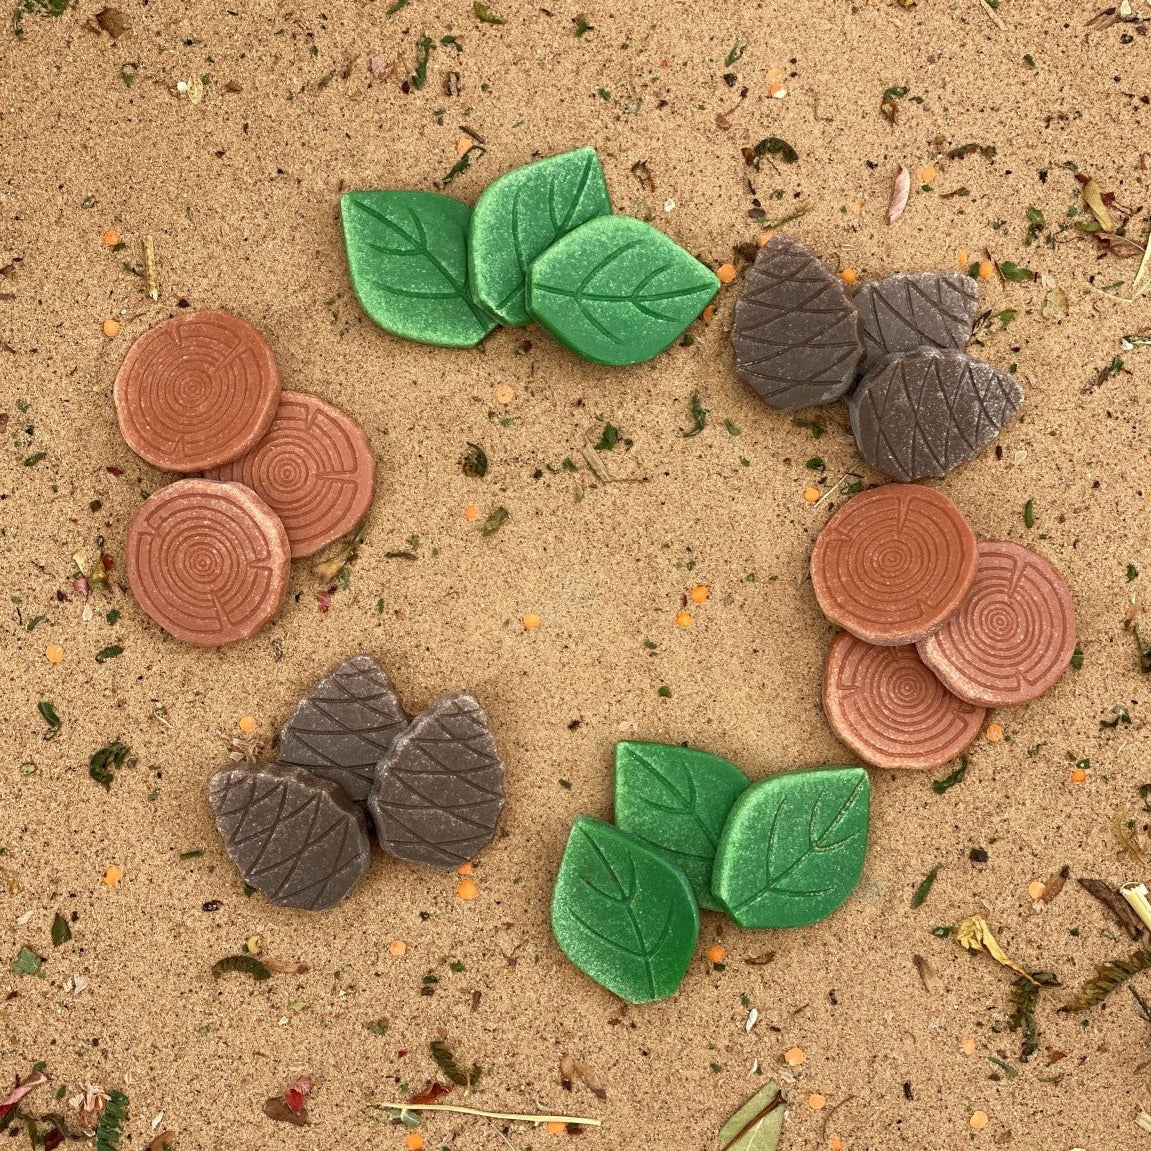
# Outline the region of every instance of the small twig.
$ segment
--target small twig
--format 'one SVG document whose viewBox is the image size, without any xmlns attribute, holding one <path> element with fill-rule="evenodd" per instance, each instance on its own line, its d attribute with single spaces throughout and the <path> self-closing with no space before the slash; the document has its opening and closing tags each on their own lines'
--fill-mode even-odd
<svg viewBox="0 0 1151 1151">
<path fill-rule="evenodd" d="M 982 8 L 999 30 L 1006 31 L 1006 26 L 993 8 L 984 0 L 978 0 L 979 6 Z"/>
<path fill-rule="evenodd" d="M 827 1142 L 827 1133 L 829 1121 L 835 1112 L 849 1102 L 854 1099 L 854 1095 L 848 1095 L 837 1103 L 826 1110 L 823 1119 L 821 1131 L 821 1140 L 825 1145 Z"/>
<path fill-rule="evenodd" d="M 610 483 L 612 478 L 598 457 L 594 448 L 590 445 L 585 445 L 582 451 L 582 453 L 589 467 L 599 480 L 604 483 Z"/>
<path fill-rule="evenodd" d="M 146 286 L 148 295 L 154 302 L 158 302 L 160 291 L 155 246 L 153 237 L 149 234 L 143 238 L 143 253 L 144 257 Z"/>
<path fill-rule="evenodd" d="M 539 1125 L 552 1122 L 588 1126 L 600 1127 L 602 1122 L 598 1119 L 566 1116 L 502 1113 L 493 1112 L 459 1106 L 436 1104 L 416 1104 L 387 1102 L 373 1105 L 378 1108 L 402 1112 L 446 1112 L 476 1116 L 488 1119 L 497 1119 L 515 1122 L 527 1122 Z"/>
</svg>

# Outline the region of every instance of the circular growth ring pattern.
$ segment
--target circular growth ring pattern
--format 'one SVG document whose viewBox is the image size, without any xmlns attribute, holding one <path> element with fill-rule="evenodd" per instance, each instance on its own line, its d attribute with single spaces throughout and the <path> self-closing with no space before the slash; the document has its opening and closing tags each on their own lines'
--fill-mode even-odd
<svg viewBox="0 0 1151 1151">
<path fill-rule="evenodd" d="M 824 684 L 824 712 L 836 736 L 866 762 L 878 768 L 929 769 L 942 765 L 964 750 L 979 733 L 985 712 L 950 693 L 920 659 L 914 646 L 880 646 L 869 644 L 843 631 L 834 638 L 827 657 Z"/>
<path fill-rule="evenodd" d="M 263 337 L 249 323 L 222 310 L 205 310 L 175 317 L 144 333 L 131 347 L 114 383 L 114 400 L 122 434 L 131 448 L 150 464 L 173 472 L 195 472 L 220 465 L 243 455 L 264 435 L 272 421 L 280 395 L 280 380 L 273 353 Z"/>
<path fill-rule="evenodd" d="M 248 638 L 277 613 L 286 590 L 290 560 L 288 540 L 281 522 L 261 498 L 242 485 L 190 478 L 172 484 L 146 499 L 134 518 L 128 533 L 126 552 L 127 573 L 132 592 L 143 611 L 177 639 L 200 646 L 219 646 Z"/>
<path fill-rule="evenodd" d="M 314 396 L 300 393 L 284 392 L 268 433 L 246 455 L 208 473 L 210 478 L 237 481 L 255 490 L 283 521 L 294 557 L 309 556 L 354 527 L 364 517 L 372 500 L 375 468 L 370 446 L 362 429 L 342 411 Z"/>
<path fill-rule="evenodd" d="M 853 497 L 829 522 L 816 541 L 811 560 L 812 585 L 821 610 L 833 622 L 870 644 L 891 645 L 914 643 L 939 627 L 956 609 L 974 581 L 977 562 L 977 542 L 973 531 L 955 504 L 939 491 L 916 485 L 889 484 Z"/>
<path fill-rule="evenodd" d="M 1067 583 L 1048 560 L 1012 542 L 989 542 L 978 545 L 979 561 L 974 585 L 954 615 L 935 633 L 918 643 L 920 656 L 949 690 L 966 701 L 988 707 L 1017 705 L 1035 699 L 1055 683 L 1068 665 L 1076 643 L 1074 609 Z"/>
</svg>

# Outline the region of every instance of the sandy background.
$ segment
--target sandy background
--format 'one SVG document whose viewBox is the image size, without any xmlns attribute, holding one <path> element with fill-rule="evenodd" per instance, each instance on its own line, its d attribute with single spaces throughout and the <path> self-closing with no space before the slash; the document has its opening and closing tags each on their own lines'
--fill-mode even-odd
<svg viewBox="0 0 1151 1151">
<path fill-rule="evenodd" d="M 1135 274 L 1071 230 L 1027 248 L 1025 209 L 1041 207 L 1052 233 L 1081 202 L 1070 162 L 1130 206 L 1147 202 L 1151 75 L 1145 24 L 1085 32 L 1095 3 L 1001 0 L 998 24 L 976 0 L 786 4 L 492 5 L 507 24 L 480 25 L 469 3 L 417 0 L 389 18 L 377 3 L 225 6 L 152 2 L 128 9 L 132 30 L 117 41 L 86 26 L 97 4 L 0 31 L 0 268 L 0 411 L 7 413 L 0 516 L 4 633 L 0 743 L 3 946 L 0 1076 L 8 1083 L 43 1059 L 54 1082 L 28 1101 L 45 1111 L 58 1084 L 121 1086 L 131 1098 L 130 1146 L 143 1147 L 159 1111 L 178 1148 L 402 1148 L 404 1130 L 379 1124 L 366 1109 L 434 1076 L 426 1044 L 442 1034 L 485 1073 L 468 1103 L 493 1110 L 558 1110 L 603 1119 L 581 1147 L 701 1150 L 790 1045 L 803 1047 L 782 1148 L 988 1147 L 1103 1150 L 1144 1145 L 1147 1029 L 1125 989 L 1083 1018 L 1056 1014 L 1066 990 L 1040 1001 L 1041 1051 L 1020 1065 L 1018 1036 L 1005 1032 L 1010 974 L 929 931 L 981 910 L 1020 963 L 1054 969 L 1069 988 L 1134 947 L 1076 884 L 1038 912 L 1025 888 L 1062 867 L 1117 882 L 1148 875 L 1115 844 L 1113 816 L 1146 822 L 1136 787 L 1151 778 L 1145 694 L 1126 620 L 1141 610 L 1150 569 L 1147 406 L 1151 348 L 1120 353 L 1120 337 L 1151 325 L 1151 306 L 1114 303 L 1093 289 Z M 597 145 L 617 211 L 644 214 L 713 267 L 761 231 L 744 178 L 751 174 L 768 217 L 813 204 L 789 232 L 862 277 L 954 266 L 958 247 L 1045 272 L 1069 297 L 1063 323 L 1043 319 L 1044 285 L 986 283 L 984 306 L 1018 313 L 982 350 L 999 367 L 1017 362 L 1028 404 L 1001 444 L 942 483 L 983 536 L 1026 540 L 1067 574 L 1076 600 L 1085 665 L 1035 705 L 998 714 L 1008 738 L 974 746 L 967 781 L 938 797 L 928 775 L 875 773 L 871 843 L 861 890 L 826 923 L 792 932 L 746 933 L 705 912 L 698 959 L 674 1000 L 630 1011 L 568 965 L 547 928 L 550 887 L 574 815 L 610 815 L 610 750 L 621 735 L 691 743 L 734 759 L 754 776 L 845 757 L 819 712 L 821 662 L 830 636 L 803 575 L 811 541 L 838 501 L 808 507 L 801 491 L 856 467 L 842 407 L 809 412 L 829 427 L 819 443 L 736 381 L 726 334 L 738 284 L 722 292 L 715 321 L 652 363 L 618 371 L 580 363 L 540 335 L 500 329 L 474 352 L 421 347 L 386 336 L 363 316 L 349 288 L 336 207 L 342 188 L 435 186 L 455 161 L 461 124 L 487 143 L 450 191 L 470 203 L 492 177 L 535 156 Z M 377 499 L 350 586 L 318 611 L 321 580 L 297 563 L 283 614 L 256 639 L 229 650 L 203 652 L 168 639 L 136 609 L 122 582 L 123 537 L 142 496 L 165 482 L 120 441 L 111 404 L 111 380 L 131 340 L 183 300 L 246 315 L 273 343 L 287 387 L 320 393 L 362 421 L 380 461 Z M 244 893 L 213 829 L 205 786 L 247 713 L 267 741 L 315 679 L 361 649 L 387 664 L 412 711 L 450 687 L 470 688 L 487 708 L 507 765 L 506 835 L 481 854 L 475 902 L 455 898 L 456 877 L 377 860 L 348 902 L 322 917 L 285 911 Z M 448 1116 L 426 1123 L 427 1148 L 541 1148 L 563 1137 Z M 208 970 L 258 933 L 270 955 L 311 968 L 261 984 Z M 73 552 L 96 557 L 100 535 L 117 566 L 88 623 L 71 586 Z M 302 1073 L 316 1078 L 309 1129 L 273 1124 L 260 1105 Z M 883 222 L 894 171 L 939 165 L 936 194 L 916 193 L 895 227 Z M 604 465 L 641 483 L 599 483 L 579 454 L 609 419 L 626 439 Z M 106 792 L 87 777 L 88 755 L 118 737 L 138 758 Z M 752 173 L 739 150 L 773 134 L 794 144 L 799 163 Z M 145 233 L 155 235 L 163 293 L 154 306 L 133 274 Z M 561 1053 L 595 1067 L 608 1098 L 559 1086 Z M 424 90 L 401 91 L 423 34 L 436 40 Z M 671 622 L 694 582 L 713 588 L 688 632 Z M 482 443 L 492 466 L 482 482 L 460 473 L 465 442 Z M 7 965 L 23 945 L 47 957 L 39 978 L 13 976 Z M 940 162 L 940 152 L 967 142 L 996 145 L 997 157 Z M 711 412 L 704 434 L 683 439 L 693 392 Z M 54 950 L 48 928 L 55 911 L 74 917 L 72 942 Z M 907 85 L 894 126 L 878 110 L 884 88 Z M 718 938 L 729 950 L 726 971 L 710 972 L 701 955 Z M 841 1105 L 828 1124 L 804 1102 L 812 1090 Z M 63 719 L 58 739 L 43 743 L 42 699 Z M 921 877 L 943 865 L 924 907 L 908 906 Z M 736 39 L 747 44 L 731 88 L 720 77 Z M 924 955 L 939 977 L 931 995 L 916 975 L 911 956 Z M 500 503 L 511 519 L 488 539 L 478 525 Z M 768 99 L 770 69 L 784 74 L 788 97 Z M 416 562 L 383 558 L 419 536 Z M 174 88 L 208 75 L 199 104 Z M 1092 760 L 1087 784 L 1068 782 L 1078 759 Z M 1125 368 L 1084 393 L 1118 353 Z M 101 247 L 107 227 L 122 232 L 123 253 Z M 1022 1071 L 996 1082 L 992 1054 Z M 967 1116 L 980 1107 L 991 1123 L 974 1137 Z M 460 72 L 461 95 L 443 94 L 446 71 Z M 1100 728 L 1119 703 L 1133 723 Z M 100 331 L 108 315 L 125 325 L 114 341 Z M 48 664 L 46 643 L 64 645 L 66 662 Z M 115 642 L 124 654 L 100 665 L 93 656 Z M 645 161 L 654 193 L 631 171 Z"/>
</svg>

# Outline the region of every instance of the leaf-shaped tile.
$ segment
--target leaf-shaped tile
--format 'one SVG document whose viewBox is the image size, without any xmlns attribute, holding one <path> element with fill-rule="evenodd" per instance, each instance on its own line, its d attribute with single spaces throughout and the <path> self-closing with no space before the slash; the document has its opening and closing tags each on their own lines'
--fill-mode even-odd
<svg viewBox="0 0 1151 1151">
<path fill-rule="evenodd" d="M 890 357 L 864 379 L 848 401 L 852 429 L 861 454 L 874 468 L 894 479 L 907 482 L 929 477 L 940 477 L 973 458 L 1013 419 L 1023 399 L 1023 391 L 1013 376 L 955 350 L 926 348 Z"/>
<path fill-rule="evenodd" d="M 868 835 L 870 790 L 866 770 L 848 765 L 782 773 L 751 785 L 733 806 L 718 847 L 712 887 L 737 923 L 748 928 L 774 928 L 808 925 L 824 918 L 846 901 L 861 875 Z"/>
<path fill-rule="evenodd" d="M 591 219 L 610 214 L 611 208 L 603 172 L 594 148 L 586 147 L 519 167 L 496 179 L 482 192 L 472 212 L 469 236 L 469 266 L 471 287 L 477 301 L 507 326 L 522 326 L 531 321 L 526 307 L 526 276 L 530 264 L 561 236 Z"/>
<path fill-rule="evenodd" d="M 710 910 L 725 910 L 710 889 L 716 848 L 731 806 L 751 782 L 737 766 L 719 756 L 678 746 L 636 741 L 619 741 L 615 748 L 614 822 L 622 830 L 652 848 L 682 870 L 690 882 L 699 905 Z"/>
<path fill-rule="evenodd" d="M 855 296 L 865 354 L 862 370 L 867 373 L 886 356 L 926 346 L 964 350 L 970 339 L 979 304 L 979 290 L 976 280 L 965 274 L 916 273 L 894 275 L 864 285 Z"/>
<path fill-rule="evenodd" d="M 448 196 L 420 191 L 355 191 L 342 195 L 341 210 L 350 274 L 355 293 L 367 314 L 386 331 L 420 342 L 456 347 L 473 347 L 497 325 L 474 300 L 468 281 L 467 236 L 471 209 Z"/>
<path fill-rule="evenodd" d="M 336 785 L 297 768 L 274 764 L 229 766 L 213 775 L 208 792 L 218 828 L 228 853 L 246 883 L 266 894 L 274 903 L 311 910 L 327 909 L 340 901 L 368 868 L 370 848 L 363 812 Z"/>
<path fill-rule="evenodd" d="M 367 802 L 382 848 L 396 858 L 450 870 L 472 859 L 493 837 L 504 804 L 503 767 L 483 709 L 471 696 L 453 691 L 437 699 L 429 708 L 414 718 L 379 764 L 376 781 Z"/>
<path fill-rule="evenodd" d="M 565 234 L 529 267 L 526 304 L 530 315 L 576 354 L 594 362 L 611 365 L 635 364 L 652 358 L 676 340 L 717 292 L 720 283 L 714 273 L 654 227 L 629 216 L 600 216 Z"/>
<path fill-rule="evenodd" d="M 845 293 L 843 286 L 803 244 L 778 233 L 759 251 L 736 304 L 732 334 L 737 376 L 752 387 L 771 407 L 790 410 L 837 400 L 850 389 L 863 351 L 856 309 Z"/>
<path fill-rule="evenodd" d="M 785 1112 L 786 1102 L 775 1082 L 767 1081 L 751 1098 L 730 1117 L 718 1133 L 719 1151 L 776 1151 L 781 1133 Z"/>
<path fill-rule="evenodd" d="M 298 705 L 280 733 L 279 762 L 301 768 L 339 785 L 353 801 L 363 804 L 375 782 L 377 763 L 388 753 L 397 735 L 407 726 L 408 719 L 389 676 L 370 655 L 363 654 L 342 662 L 331 675 L 320 682 Z"/>
<path fill-rule="evenodd" d="M 575 820 L 556 880 L 551 907 L 552 930 L 560 947 L 573 963 L 602 986 L 631 1003 L 643 1003 L 673 995 L 687 970 L 698 938 L 699 913 L 691 887 L 683 873 L 646 846 L 611 825 L 587 816 Z"/>
</svg>

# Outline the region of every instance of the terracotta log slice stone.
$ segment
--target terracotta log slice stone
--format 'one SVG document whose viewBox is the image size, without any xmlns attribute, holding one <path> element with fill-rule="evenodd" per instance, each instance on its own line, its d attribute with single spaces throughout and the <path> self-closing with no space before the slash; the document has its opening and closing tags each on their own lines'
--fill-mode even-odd
<svg viewBox="0 0 1151 1151">
<path fill-rule="evenodd" d="M 238 458 L 252 448 L 269 429 L 280 398 L 281 384 L 272 350 L 257 330 L 242 319 L 220 310 L 205 310 L 177 316 L 146 332 L 133 344 L 115 380 L 113 395 L 121 432 L 131 448 L 150 464 L 172 472 L 199 472 Z"/>
<path fill-rule="evenodd" d="M 1009 706 L 1034 700 L 1055 683 L 1069 664 L 1076 642 L 1074 607 L 1066 581 L 1048 560 L 1011 541 L 981 543 L 975 583 L 955 614 L 934 634 L 919 642 L 919 654 L 945 686 L 962 699 L 986 707 Z"/>
<path fill-rule="evenodd" d="M 820 608 L 831 621 L 860 638 L 881 646 L 913 643 L 935 631 L 956 610 L 974 581 L 977 562 L 977 543 L 973 531 L 955 504 L 940 492 L 918 485 L 888 484 L 852 497 L 831 519 L 817 539 L 811 559 L 811 580 Z"/>
<path fill-rule="evenodd" d="M 929 769 L 941 766 L 963 751 L 978 736 L 985 713 L 983 708 L 965 702 L 949 692 L 920 659 L 914 646 L 877 647 L 841 631 L 831 644 L 826 663 L 824 685 L 824 709 L 827 720 L 838 738 L 867 763 L 878 768 Z"/>
<path fill-rule="evenodd" d="M 259 496 L 242 485 L 202 479 L 187 479 L 171 484 L 148 498 L 135 515 L 128 533 L 126 552 L 127 575 L 134 597 L 145 612 L 175 638 L 200 646 L 222 646 L 250 637 L 278 612 L 286 590 L 290 563 L 289 539 L 279 519 Z"/>
<path fill-rule="evenodd" d="M 365 515 L 372 501 L 375 466 L 369 443 L 362 429 L 341 410 L 312 395 L 285 391 L 267 434 L 245 455 L 205 474 L 210 478 L 240 482 L 257 492 L 285 524 L 293 558 L 311 555 L 356 526 Z"/>
<path fill-rule="evenodd" d="M 209 797 L 226 850 L 246 883 L 258 889 L 277 905 L 324 911 L 342 900 L 369 866 L 370 846 L 363 812 L 335 785 L 299 769 L 278 764 L 232 766 L 219 771 L 211 780 Z"/>
</svg>

